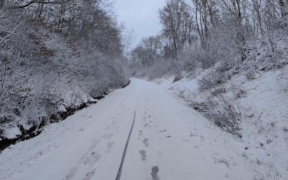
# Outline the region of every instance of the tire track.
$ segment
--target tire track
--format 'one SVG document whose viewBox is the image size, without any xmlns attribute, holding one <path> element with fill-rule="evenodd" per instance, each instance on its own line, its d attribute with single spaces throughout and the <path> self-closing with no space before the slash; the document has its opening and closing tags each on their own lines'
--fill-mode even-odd
<svg viewBox="0 0 288 180">
<path fill-rule="evenodd" d="M 116 180 L 120 180 L 121 176 L 121 174 L 123 166 L 125 159 L 126 153 L 128 148 L 129 142 L 133 129 L 135 123 L 136 113 L 136 109 L 134 112 L 134 116 L 131 128 L 129 133 L 128 138 L 126 142 L 126 143 L 122 157 L 120 165 L 116 178 Z"/>
</svg>

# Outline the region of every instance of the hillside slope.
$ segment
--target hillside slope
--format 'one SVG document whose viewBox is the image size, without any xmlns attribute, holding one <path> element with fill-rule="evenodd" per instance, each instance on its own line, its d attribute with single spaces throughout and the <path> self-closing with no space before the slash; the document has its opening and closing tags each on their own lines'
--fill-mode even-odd
<svg viewBox="0 0 288 180">
<path fill-rule="evenodd" d="M 236 147 L 231 144 L 230 148 L 236 150 L 245 160 L 247 166 L 258 174 L 254 179 L 276 179 L 287 178 L 288 166 L 288 124 L 287 120 L 288 116 L 288 100 L 287 96 L 288 88 L 288 67 L 287 65 L 282 68 L 265 72 L 258 71 L 255 75 L 253 79 L 248 80 L 245 71 L 234 76 L 225 83 L 205 90 L 201 89 L 201 81 L 207 74 L 211 73 L 211 69 L 190 76 L 186 74 L 184 78 L 179 81 L 173 83 L 174 77 L 161 78 L 154 81 L 158 84 L 166 91 L 184 100 L 190 105 L 191 109 L 195 109 L 205 116 L 219 128 L 227 131 L 234 135 L 234 140 L 242 142 L 244 146 L 240 148 Z M 225 124 L 225 120 L 226 116 L 221 116 L 228 113 L 226 108 L 230 105 L 240 119 L 233 124 L 234 131 L 230 131 L 229 127 L 229 123 Z M 221 124 L 218 123 L 219 118 L 223 118 Z M 230 140 L 226 142 L 229 144 Z"/>
</svg>

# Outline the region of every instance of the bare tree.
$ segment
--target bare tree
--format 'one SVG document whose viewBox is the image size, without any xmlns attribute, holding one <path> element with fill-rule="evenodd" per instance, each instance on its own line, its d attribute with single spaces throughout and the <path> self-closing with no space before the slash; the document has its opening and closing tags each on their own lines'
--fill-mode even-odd
<svg viewBox="0 0 288 180">
<path fill-rule="evenodd" d="M 159 13 L 160 21 L 163 27 L 163 35 L 167 37 L 171 42 L 173 48 L 176 54 L 180 53 L 182 49 L 186 42 L 188 42 L 190 36 L 193 29 L 193 15 L 192 17 L 190 6 L 183 0 L 168 0 L 166 3 L 165 7 L 159 11 Z"/>
<path fill-rule="evenodd" d="M 236 32 L 235 40 L 236 40 L 237 47 L 239 50 L 243 61 L 244 60 L 246 59 L 245 53 L 243 47 L 244 47 L 246 43 L 245 34 L 245 29 L 243 25 L 244 18 L 244 14 L 246 14 L 247 9 L 247 5 L 248 1 L 246 0 L 231 0 L 225 1 L 227 0 L 222 0 L 223 10 L 229 15 L 227 16 L 231 16 Z"/>
<path fill-rule="evenodd" d="M 261 0 L 260 1 L 258 0 L 252 0 L 253 10 L 255 11 L 255 15 L 258 23 L 257 22 L 258 26 L 256 27 L 259 27 L 262 37 L 266 36 L 265 35 L 264 28 L 263 30 L 262 14 L 261 15 L 262 8 L 262 4 Z"/>
<path fill-rule="evenodd" d="M 123 36 L 124 52 L 125 55 L 128 56 L 129 56 L 129 52 L 133 43 L 134 43 L 137 37 L 137 35 L 134 29 L 132 28 L 130 29 L 128 29 Z"/>
<path fill-rule="evenodd" d="M 209 47 L 207 43 L 207 39 L 209 38 L 209 30 L 210 26 L 211 28 L 215 27 L 218 21 L 218 12 L 219 12 L 216 1 L 214 0 L 191 0 L 193 4 L 194 8 L 196 23 L 197 31 L 201 41 L 202 47 L 208 49 Z"/>
<path fill-rule="evenodd" d="M 137 65 L 137 66 L 148 67 L 152 66 L 155 62 L 160 61 L 163 59 L 164 53 L 164 49 L 163 45 L 161 41 L 161 36 L 157 35 L 159 36 L 152 36 L 145 38 L 143 38 L 137 47 L 132 50 L 132 61 L 138 64 Z"/>
<path fill-rule="evenodd" d="M 288 14 L 288 1 L 286 0 L 279 0 L 279 3 L 282 17 L 286 17 Z"/>
</svg>

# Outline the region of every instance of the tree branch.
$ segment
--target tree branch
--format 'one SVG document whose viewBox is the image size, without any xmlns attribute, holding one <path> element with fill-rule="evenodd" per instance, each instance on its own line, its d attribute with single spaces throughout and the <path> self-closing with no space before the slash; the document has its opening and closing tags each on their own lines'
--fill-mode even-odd
<svg viewBox="0 0 288 180">
<path fill-rule="evenodd" d="M 0 42 L 1 45 L 6 39 L 7 39 L 15 33 L 15 32 L 22 23 L 23 22 L 20 23 L 14 28 L 12 32 L 3 38 Z"/>
<path fill-rule="evenodd" d="M 33 0 L 35 1 L 31 1 L 24 5 L 11 7 L 11 9 L 14 9 L 25 8 L 35 3 L 42 4 L 60 4 L 62 3 L 58 1 L 50 2 L 39 1 Z"/>
</svg>

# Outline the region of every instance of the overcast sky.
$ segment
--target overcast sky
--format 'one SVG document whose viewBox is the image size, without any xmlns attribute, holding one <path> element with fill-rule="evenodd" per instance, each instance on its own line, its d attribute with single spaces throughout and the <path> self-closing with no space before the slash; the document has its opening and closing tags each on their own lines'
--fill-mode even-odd
<svg viewBox="0 0 288 180">
<path fill-rule="evenodd" d="M 164 7 L 165 3 L 165 0 L 115 0 L 115 8 L 118 15 L 118 21 L 121 22 L 121 21 L 125 23 L 127 29 L 133 28 L 137 34 L 137 38 L 135 43 L 134 44 L 134 45 L 138 43 L 144 37 L 152 36 L 157 34 L 161 29 L 161 27 L 158 16 L 158 10 L 163 7 Z"/>
</svg>

